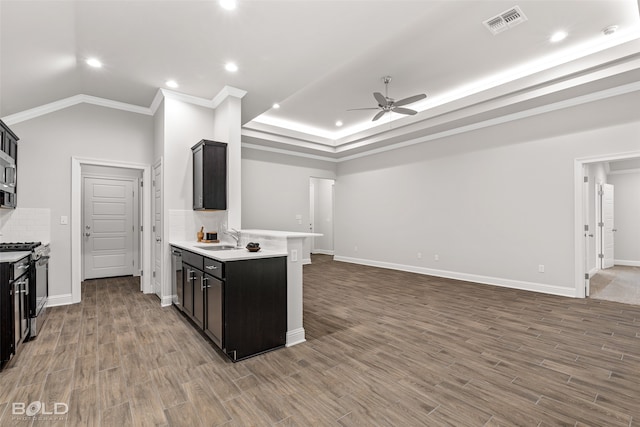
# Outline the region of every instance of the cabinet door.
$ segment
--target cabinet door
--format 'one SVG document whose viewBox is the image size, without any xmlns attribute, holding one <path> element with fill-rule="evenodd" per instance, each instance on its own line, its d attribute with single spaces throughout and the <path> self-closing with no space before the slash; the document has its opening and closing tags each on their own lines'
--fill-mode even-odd
<svg viewBox="0 0 640 427">
<path fill-rule="evenodd" d="M 203 146 L 201 145 L 193 150 L 193 209 L 200 209 L 204 208 L 203 191 Z"/>
<path fill-rule="evenodd" d="M 194 277 L 194 273 L 195 269 L 192 267 L 184 264 L 183 271 L 183 290 L 184 294 L 183 303 L 183 311 L 189 315 L 189 316 L 193 316 L 193 297 Z"/>
<path fill-rule="evenodd" d="M 206 307 L 205 332 L 209 337 L 218 347 L 222 348 L 223 344 L 223 302 L 224 282 L 210 275 L 206 274 L 205 276 L 206 288 Z"/>
<path fill-rule="evenodd" d="M 204 319 L 205 311 L 204 313 L 205 295 L 205 284 L 204 275 L 202 271 L 198 270 L 194 270 L 193 291 L 193 320 L 200 328 L 204 328 Z"/>
</svg>

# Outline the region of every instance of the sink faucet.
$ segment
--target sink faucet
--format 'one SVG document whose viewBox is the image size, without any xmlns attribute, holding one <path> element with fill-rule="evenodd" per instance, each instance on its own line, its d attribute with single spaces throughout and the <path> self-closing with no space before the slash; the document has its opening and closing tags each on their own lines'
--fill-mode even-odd
<svg viewBox="0 0 640 427">
<path fill-rule="evenodd" d="M 234 239 L 236 243 L 236 247 L 240 247 L 240 241 L 241 233 L 240 231 L 233 228 L 231 228 L 223 232 L 226 234 L 230 236 Z"/>
</svg>

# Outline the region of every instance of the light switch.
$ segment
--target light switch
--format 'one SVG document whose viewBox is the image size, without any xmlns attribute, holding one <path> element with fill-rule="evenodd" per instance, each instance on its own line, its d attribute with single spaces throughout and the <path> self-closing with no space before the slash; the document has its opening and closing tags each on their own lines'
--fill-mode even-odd
<svg viewBox="0 0 640 427">
<path fill-rule="evenodd" d="M 68 216 L 61 216 L 60 219 L 60 224 L 63 225 L 68 225 Z"/>
</svg>

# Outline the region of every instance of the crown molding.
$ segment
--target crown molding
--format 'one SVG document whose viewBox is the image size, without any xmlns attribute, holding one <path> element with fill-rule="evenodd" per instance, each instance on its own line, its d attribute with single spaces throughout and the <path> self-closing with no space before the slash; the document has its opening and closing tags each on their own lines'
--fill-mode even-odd
<svg viewBox="0 0 640 427">
<path fill-rule="evenodd" d="M 222 90 L 211 100 L 180 93 L 160 88 L 156 94 L 149 108 L 136 105 L 83 94 L 79 94 L 20 112 L 3 117 L 2 120 L 9 126 L 48 114 L 83 103 L 105 107 L 140 114 L 153 116 L 159 107 L 163 99 L 167 98 L 174 99 L 208 108 L 214 109 L 229 97 L 235 97 L 240 99 L 246 95 L 246 91 L 229 86 L 224 86 Z"/>
</svg>

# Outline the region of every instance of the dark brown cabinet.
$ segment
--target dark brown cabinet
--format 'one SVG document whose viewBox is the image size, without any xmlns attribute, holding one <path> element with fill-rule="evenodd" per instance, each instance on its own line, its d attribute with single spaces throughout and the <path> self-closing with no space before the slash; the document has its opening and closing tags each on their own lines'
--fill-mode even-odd
<svg viewBox="0 0 640 427">
<path fill-rule="evenodd" d="M 227 210 L 227 144 L 225 143 L 207 140 L 202 140 L 192 148 L 193 166 L 193 210 Z"/>
<path fill-rule="evenodd" d="M 16 208 L 17 156 L 17 144 L 18 138 L 9 128 L 5 123 L 0 120 L 0 207 L 5 208 Z"/>
<path fill-rule="evenodd" d="M 30 255 L 26 255 L 15 262 L 6 262 L 0 263 L 0 367 L 9 360 L 17 351 L 22 342 L 26 339 L 29 332 L 29 267 Z"/>
<path fill-rule="evenodd" d="M 287 286 L 286 257 L 262 258 L 223 262 L 181 249 L 182 254 L 183 286 L 182 312 L 215 344 L 234 361 L 242 359 L 283 346 L 286 342 L 287 316 Z"/>
</svg>

